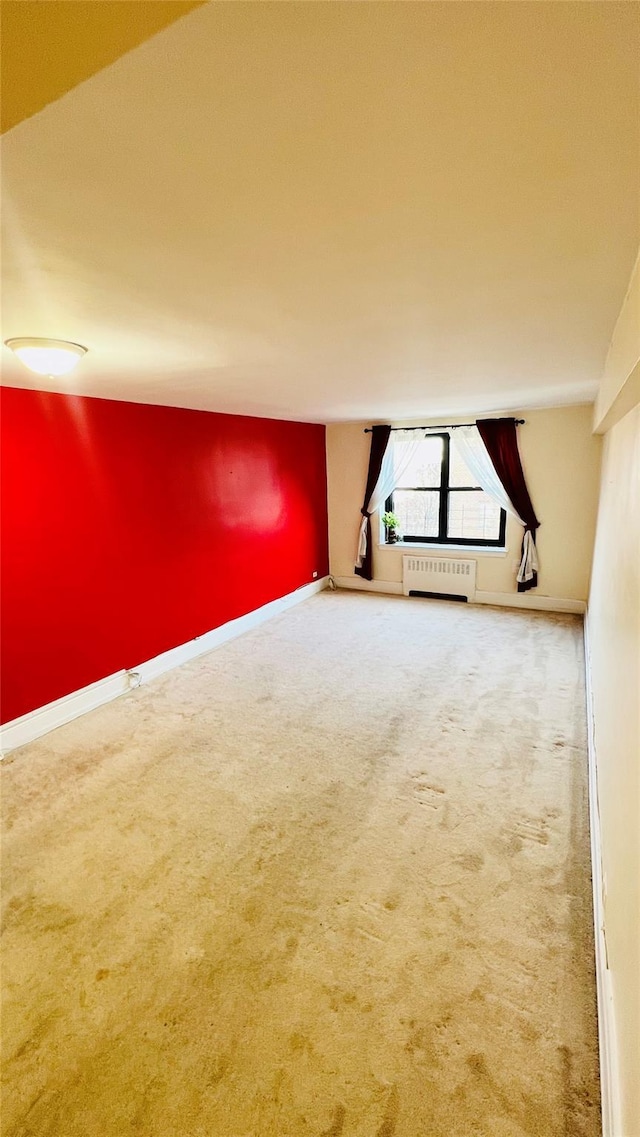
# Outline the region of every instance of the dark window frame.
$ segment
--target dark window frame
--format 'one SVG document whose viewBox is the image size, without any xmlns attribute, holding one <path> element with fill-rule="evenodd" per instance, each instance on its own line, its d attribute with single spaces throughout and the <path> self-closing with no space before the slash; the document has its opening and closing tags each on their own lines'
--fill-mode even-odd
<svg viewBox="0 0 640 1137">
<path fill-rule="evenodd" d="M 443 454 L 441 466 L 440 486 L 398 487 L 420 492 L 436 492 L 440 493 L 439 506 L 439 532 L 437 536 L 431 536 L 404 534 L 401 540 L 406 543 L 415 543 L 496 548 L 504 549 L 506 545 L 506 510 L 500 509 L 499 536 L 495 539 L 451 537 L 447 535 L 449 508 L 449 497 L 452 492 L 470 492 L 482 490 L 482 486 L 459 486 L 451 487 L 449 483 L 450 473 L 450 435 L 446 433 L 433 433 L 428 437 L 440 437 L 443 441 Z M 393 512 L 393 491 L 385 501 L 385 511 Z"/>
</svg>

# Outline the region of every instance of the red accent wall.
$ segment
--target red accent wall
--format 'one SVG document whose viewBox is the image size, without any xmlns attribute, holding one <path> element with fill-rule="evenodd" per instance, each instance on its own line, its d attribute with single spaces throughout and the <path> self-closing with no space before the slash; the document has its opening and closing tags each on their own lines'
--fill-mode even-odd
<svg viewBox="0 0 640 1137">
<path fill-rule="evenodd" d="M 5 388 L 1 396 L 2 528 L 2 664 L 1 721 L 6 722 L 119 670 L 132 667 L 289 592 L 328 572 L 325 441 L 324 426 L 228 415 Z"/>
</svg>

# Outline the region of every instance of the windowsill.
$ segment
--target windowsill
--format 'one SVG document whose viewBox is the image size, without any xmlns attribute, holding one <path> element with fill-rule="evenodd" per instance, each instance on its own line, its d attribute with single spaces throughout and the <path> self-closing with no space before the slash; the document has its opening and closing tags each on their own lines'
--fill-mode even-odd
<svg viewBox="0 0 640 1137">
<path fill-rule="evenodd" d="M 378 542 L 378 549 L 401 549 L 421 550 L 426 554 L 432 551 L 453 553 L 458 555 L 462 553 L 495 557 L 506 557 L 510 551 L 506 548 L 502 548 L 482 546 L 442 544 L 412 542 L 412 543 L 399 541 L 393 544 Z"/>
</svg>

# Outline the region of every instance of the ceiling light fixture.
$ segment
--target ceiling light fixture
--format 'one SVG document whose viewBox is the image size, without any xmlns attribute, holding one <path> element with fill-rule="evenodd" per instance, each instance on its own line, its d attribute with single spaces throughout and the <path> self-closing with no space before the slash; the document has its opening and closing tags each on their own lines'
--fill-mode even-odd
<svg viewBox="0 0 640 1137">
<path fill-rule="evenodd" d="M 73 342 L 46 338 L 20 337 L 6 340 L 4 344 L 12 350 L 26 367 L 37 374 L 53 377 L 65 375 L 71 372 L 87 352 L 88 348 Z"/>
</svg>

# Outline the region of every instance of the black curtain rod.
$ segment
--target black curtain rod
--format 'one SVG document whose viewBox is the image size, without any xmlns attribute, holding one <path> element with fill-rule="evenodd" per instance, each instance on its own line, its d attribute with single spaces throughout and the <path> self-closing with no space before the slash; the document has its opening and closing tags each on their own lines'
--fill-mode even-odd
<svg viewBox="0 0 640 1137">
<path fill-rule="evenodd" d="M 391 427 L 391 431 L 410 430 L 437 430 L 454 429 L 462 427 L 468 427 L 477 425 L 476 421 L 471 423 L 467 423 L 445 424 L 426 426 L 396 427 Z M 519 419 L 508 419 L 505 421 L 512 421 L 519 425 L 525 424 L 527 420 Z M 365 428 L 363 433 L 371 433 L 373 428 Z"/>
</svg>

